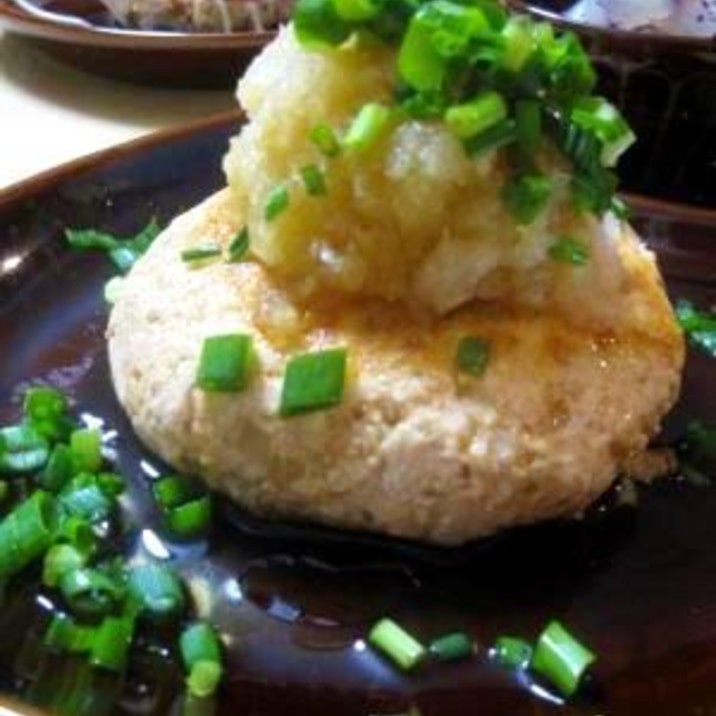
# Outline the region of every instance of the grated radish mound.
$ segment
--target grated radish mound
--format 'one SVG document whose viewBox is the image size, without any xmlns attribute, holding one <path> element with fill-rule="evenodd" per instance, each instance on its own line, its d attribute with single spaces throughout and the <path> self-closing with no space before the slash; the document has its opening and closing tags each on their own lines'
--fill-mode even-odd
<svg viewBox="0 0 716 716">
<path fill-rule="evenodd" d="M 555 187 L 550 207 L 529 227 L 517 227 L 499 197 L 506 178 L 505 157 L 495 151 L 477 160 L 469 157 L 460 143 L 441 122 L 396 120 L 370 150 L 345 150 L 336 158 L 324 158 L 308 137 L 312 128 L 323 122 L 341 134 L 365 102 L 391 103 L 394 55 L 383 47 L 359 48 L 355 43 L 323 53 L 301 50 L 290 26 L 256 59 L 239 85 L 238 96 L 251 121 L 233 142 L 224 166 L 239 213 L 247 217 L 254 254 L 278 275 L 291 279 L 303 294 L 324 290 L 397 300 L 441 315 L 476 298 L 537 307 L 551 307 L 577 318 L 612 323 L 619 308 L 600 300 L 600 294 L 617 292 L 624 277 L 616 247 L 618 231 L 572 209 L 568 188 L 569 176 L 558 158 L 545 152 L 539 161 Z M 591 261 L 579 269 L 556 264 L 547 253 L 558 237 L 567 235 L 590 247 Z M 313 163 L 324 171 L 329 192 L 324 197 L 309 196 L 302 183 L 300 169 Z M 290 206 L 274 221 L 266 221 L 264 212 L 269 193 L 281 184 L 289 189 Z"/>
</svg>

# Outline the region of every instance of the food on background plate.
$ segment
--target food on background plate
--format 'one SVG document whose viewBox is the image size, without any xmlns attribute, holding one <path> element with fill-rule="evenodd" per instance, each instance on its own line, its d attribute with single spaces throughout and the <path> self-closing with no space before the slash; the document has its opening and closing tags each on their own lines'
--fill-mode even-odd
<svg viewBox="0 0 716 716">
<path fill-rule="evenodd" d="M 567 18 L 574 21 L 618 28 L 622 30 L 633 30 L 702 36 L 711 36 L 716 34 L 716 2 L 712 0 L 578 0 L 564 13 Z"/>
<path fill-rule="evenodd" d="M 198 32 L 225 33 L 243 31 L 261 32 L 274 29 L 289 19 L 292 6 L 291 0 L 102 0 L 115 19 L 122 25 L 148 30 L 168 30 L 186 32 Z"/>
<path fill-rule="evenodd" d="M 444 544 L 458 544 L 508 527 L 581 512 L 620 475 L 650 467 L 649 444 L 678 394 L 685 349 L 653 257 L 623 218 L 611 170 L 634 137 L 612 105 L 593 94 L 595 75 L 577 39 L 523 17 L 510 17 L 490 0 L 468 5 L 436 0 L 422 4 L 300 0 L 294 20 L 253 63 L 237 90 L 249 118 L 224 160 L 228 187 L 171 223 L 134 267 L 118 292 L 108 328 L 109 351 L 115 389 L 139 437 L 163 458 L 261 515 L 312 521 Z"/>
</svg>

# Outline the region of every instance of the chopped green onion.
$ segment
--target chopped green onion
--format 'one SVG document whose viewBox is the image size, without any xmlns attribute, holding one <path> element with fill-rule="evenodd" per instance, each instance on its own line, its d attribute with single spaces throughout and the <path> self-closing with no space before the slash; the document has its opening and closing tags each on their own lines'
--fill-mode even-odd
<svg viewBox="0 0 716 716">
<path fill-rule="evenodd" d="M 527 17 L 515 16 L 508 20 L 502 31 L 502 36 L 505 44 L 504 65 L 509 72 L 518 73 L 523 69 L 534 49 L 534 42 L 531 30 L 532 23 Z"/>
<path fill-rule="evenodd" d="M 230 243 L 228 251 L 228 261 L 232 263 L 240 262 L 245 258 L 250 246 L 250 236 L 248 227 L 246 225 Z"/>
<path fill-rule="evenodd" d="M 527 667 L 532 659 L 533 649 L 531 645 L 526 641 L 522 639 L 513 637 L 504 636 L 498 638 L 491 652 L 493 657 L 498 664 L 511 669 L 522 669 Z"/>
<path fill-rule="evenodd" d="M 204 342 L 197 372 L 196 381 L 197 386 L 206 391 L 221 392 L 236 392 L 248 388 L 253 357 L 253 343 L 250 336 L 239 334 L 224 335 L 209 337 Z"/>
<path fill-rule="evenodd" d="M 184 477 L 176 476 L 168 476 L 160 479 L 153 484 L 153 492 L 155 499 L 161 508 L 165 510 L 170 510 L 197 499 L 205 495 L 204 491 L 197 486 L 195 482 Z"/>
<path fill-rule="evenodd" d="M 716 313 L 709 311 L 699 310 L 691 303 L 684 300 L 677 301 L 675 310 L 677 321 L 691 344 L 711 357 L 716 357 Z"/>
<path fill-rule="evenodd" d="M 368 103 L 361 108 L 349 127 L 343 141 L 345 147 L 357 150 L 365 150 L 371 147 L 380 137 L 387 126 L 390 118 L 390 110 L 383 105 L 376 103 Z"/>
<path fill-rule="evenodd" d="M 48 387 L 32 387 L 25 392 L 23 409 L 26 420 L 35 431 L 48 440 L 54 442 L 67 438 L 71 429 L 71 422 L 68 416 L 68 405 L 64 394 L 56 389 Z"/>
<path fill-rule="evenodd" d="M 150 223 L 135 236 L 121 240 L 108 233 L 92 230 L 80 230 L 66 229 L 65 234 L 66 240 L 72 248 L 84 250 L 94 249 L 103 251 L 107 253 L 115 265 L 122 273 L 126 273 L 141 256 L 146 252 L 162 229 L 153 218 Z"/>
<path fill-rule="evenodd" d="M 215 243 L 210 243 L 205 245 L 183 250 L 181 253 L 181 259 L 183 262 L 192 264 L 218 258 L 222 253 L 221 247 Z"/>
<path fill-rule="evenodd" d="M 9 483 L 5 480 L 0 480 L 0 502 L 4 502 L 10 494 L 10 487 Z"/>
<path fill-rule="evenodd" d="M 80 552 L 87 555 L 91 555 L 95 550 L 97 545 L 97 538 L 94 530 L 91 524 L 84 518 L 64 512 L 59 516 L 59 524 L 55 536 L 56 541 L 69 544 L 76 548 Z"/>
<path fill-rule="evenodd" d="M 503 122 L 508 116 L 508 109 L 504 99 L 497 91 L 485 91 L 466 103 L 450 107 L 445 114 L 445 121 L 453 133 L 460 139 L 467 140 L 480 134 Z"/>
<path fill-rule="evenodd" d="M 69 544 L 57 544 L 52 546 L 46 554 L 44 560 L 42 581 L 44 585 L 53 588 L 58 586 L 61 579 L 68 572 L 77 570 L 86 565 L 87 559 L 87 555 L 79 550 L 73 545 Z"/>
<path fill-rule="evenodd" d="M 539 637 L 530 665 L 533 670 L 545 678 L 557 687 L 563 695 L 568 697 L 574 694 L 584 673 L 597 657 L 578 641 L 558 621 L 552 621 L 545 629 Z"/>
<path fill-rule="evenodd" d="M 126 491 L 126 485 L 125 481 L 121 476 L 114 473 L 105 472 L 97 475 L 96 478 L 96 483 L 105 495 L 112 498 L 117 497 Z"/>
<path fill-rule="evenodd" d="M 429 26 L 430 22 L 428 10 L 424 7 L 414 15 L 402 40 L 398 57 L 398 71 L 401 78 L 410 86 L 423 92 L 438 91 L 442 90 L 447 70 L 447 60 L 442 57 L 434 46 L 432 40 L 433 32 Z"/>
<path fill-rule="evenodd" d="M 588 263 L 590 255 L 588 246 L 568 236 L 562 236 L 553 244 L 549 247 L 548 252 L 549 257 L 553 260 L 561 263 L 565 263 L 577 266 L 581 266 Z"/>
<path fill-rule="evenodd" d="M 124 587 L 107 573 L 93 568 L 83 568 L 66 572 L 61 577 L 58 584 L 59 590 L 68 605 L 73 612 L 81 616 L 95 616 L 107 614 L 115 608 L 122 600 L 124 596 Z"/>
<path fill-rule="evenodd" d="M 294 31 L 300 44 L 308 48 L 318 50 L 340 45 L 351 36 L 351 26 L 337 14 L 333 0 L 303 0 L 294 7 L 293 17 Z"/>
<path fill-rule="evenodd" d="M 538 150 L 542 136 L 542 117 L 540 104 L 535 100 L 520 100 L 515 103 L 515 114 L 517 138 L 518 143 L 523 150 L 529 154 L 533 154 Z"/>
<path fill-rule="evenodd" d="M 203 698 L 212 695 L 216 690 L 220 682 L 223 672 L 220 640 L 213 627 L 205 622 L 197 622 L 185 628 L 180 637 L 180 650 L 185 670 L 188 674 L 187 685 L 190 692 L 193 696 Z"/>
<path fill-rule="evenodd" d="M 105 283 L 103 294 L 105 302 L 110 305 L 114 305 L 119 298 L 125 282 L 124 277 L 120 276 L 114 276 Z"/>
<path fill-rule="evenodd" d="M 338 16 L 345 20 L 352 21 L 361 21 L 368 20 L 379 14 L 380 10 L 380 5 L 370 0 L 334 0 L 334 6 Z"/>
<path fill-rule="evenodd" d="M 96 524 L 110 517 L 115 509 L 115 501 L 98 485 L 97 478 L 89 474 L 81 474 L 68 483 L 57 500 L 66 515 L 75 517 L 92 524 Z"/>
<path fill-rule="evenodd" d="M 133 618 L 126 616 L 118 617 L 110 616 L 105 619 L 96 631 L 92 640 L 90 655 L 90 664 L 94 667 L 121 674 L 125 672 L 130 648 L 132 641 L 135 627 Z"/>
<path fill-rule="evenodd" d="M 577 125 L 593 133 L 599 140 L 601 147 L 600 161 L 604 167 L 614 167 L 623 153 L 636 141 L 636 137 L 626 121 L 621 114 L 610 102 L 600 97 L 586 97 L 577 101 L 571 111 L 571 120 Z"/>
<path fill-rule="evenodd" d="M 99 471 L 102 465 L 101 436 L 101 431 L 94 429 L 82 429 L 72 432 L 70 439 L 70 447 L 73 459 L 74 471 L 79 472 L 91 473 Z"/>
<path fill-rule="evenodd" d="M 21 473 L 34 472 L 44 466 L 49 456 L 49 444 L 45 438 L 29 425 L 24 424 L 0 429 L 0 473 Z"/>
<path fill-rule="evenodd" d="M 265 204 L 264 215 L 265 220 L 270 222 L 276 219 L 282 212 L 288 208 L 290 202 L 290 198 L 288 190 L 285 186 L 280 185 L 274 188 L 270 193 Z"/>
<path fill-rule="evenodd" d="M 69 616 L 62 614 L 55 614 L 45 634 L 43 642 L 48 648 L 70 654 L 83 654 L 89 652 L 92 647 L 96 631 L 93 627 L 89 627 L 76 624 Z"/>
<path fill-rule="evenodd" d="M 26 567 L 45 553 L 52 543 L 55 529 L 57 512 L 55 499 L 47 492 L 38 489 L 31 497 L 14 508 L 0 523 L 0 580 L 6 580 Z"/>
<path fill-rule="evenodd" d="M 205 535 L 208 531 L 211 524 L 212 511 L 211 500 L 209 496 L 205 496 L 170 509 L 166 515 L 166 521 L 169 531 L 175 536 L 187 539 Z"/>
<path fill-rule="evenodd" d="M 471 638 L 465 633 L 458 632 L 446 635 L 435 640 L 430 644 L 429 649 L 430 655 L 439 661 L 445 662 L 456 661 L 472 656 L 475 651 L 475 646 Z"/>
<path fill-rule="evenodd" d="M 284 416 L 292 416 L 312 411 L 326 409 L 340 404 L 343 397 L 347 359 L 347 353 L 345 349 L 336 348 L 300 355 L 291 359 L 286 368 L 283 382 L 280 406 L 280 414 Z"/>
<path fill-rule="evenodd" d="M 426 658 L 427 652 L 423 645 L 394 621 L 385 617 L 375 625 L 371 630 L 368 637 L 370 644 L 383 653 L 402 669 L 406 671 L 413 669 Z"/>
<path fill-rule="evenodd" d="M 325 156 L 331 158 L 337 156 L 341 151 L 341 145 L 339 141 L 331 127 L 325 124 L 320 124 L 313 127 L 309 135 L 311 141 L 319 150 Z"/>
<path fill-rule="evenodd" d="M 466 141 L 464 144 L 466 151 L 471 157 L 478 157 L 488 152 L 494 151 L 511 144 L 517 140 L 516 126 L 514 120 L 505 120 L 485 131 Z"/>
<path fill-rule="evenodd" d="M 546 207 L 551 193 L 551 184 L 548 178 L 542 175 L 534 174 L 527 174 L 514 179 L 505 186 L 502 192 L 502 197 L 506 206 L 517 222 L 522 225 L 532 224 Z"/>
<path fill-rule="evenodd" d="M 489 362 L 490 352 L 490 343 L 485 339 L 473 336 L 466 336 L 461 338 L 458 344 L 456 361 L 459 370 L 475 377 L 481 377 L 485 372 Z"/>
<path fill-rule="evenodd" d="M 156 564 L 147 564 L 131 569 L 128 575 L 128 590 L 139 610 L 139 614 L 151 620 L 162 621 L 180 618 L 185 608 L 185 598 L 184 591 L 176 572 L 168 567 Z"/>
<path fill-rule="evenodd" d="M 315 196 L 325 195 L 327 192 L 325 177 L 322 171 L 316 165 L 309 165 L 301 168 L 301 176 L 308 195 Z"/>
</svg>

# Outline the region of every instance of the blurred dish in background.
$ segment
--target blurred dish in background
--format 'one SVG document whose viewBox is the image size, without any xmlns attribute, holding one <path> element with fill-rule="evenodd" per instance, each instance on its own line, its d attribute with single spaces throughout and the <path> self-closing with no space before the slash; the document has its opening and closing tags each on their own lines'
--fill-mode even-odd
<svg viewBox="0 0 716 716">
<path fill-rule="evenodd" d="M 594 58 L 600 77 L 600 91 L 620 108 L 634 128 L 640 140 L 624 157 L 620 166 L 623 188 L 628 191 L 696 206 L 716 208 L 716 34 L 716 3 L 711 0 L 579 0 L 575 3 L 563 0 L 506 0 L 514 9 L 535 15 L 564 28 L 571 28 L 582 38 Z M 607 10 L 619 13 L 620 26 L 606 18 Z M 678 8 L 677 15 L 662 15 L 668 8 Z M 697 34 L 683 34 L 687 28 L 701 31 Z M 712 36 L 702 33 L 705 24 Z M 642 15 L 634 14 L 638 7 Z"/>
<path fill-rule="evenodd" d="M 59 59 L 89 71 L 126 80 L 170 87 L 218 87 L 233 88 L 237 77 L 252 58 L 274 36 L 274 31 L 267 29 L 240 29 L 211 31 L 168 29 L 167 22 L 153 30 L 130 27 L 123 27 L 100 0 L 0 0 L 0 28 L 25 38 Z M 279 13 L 289 0 L 246 0 L 254 4 L 242 21 L 250 24 L 259 19 L 267 26 L 272 12 Z M 216 0 L 228 4 L 236 2 L 246 9 L 247 4 L 236 0 Z M 210 3 L 214 0 L 188 0 L 187 7 L 200 2 Z M 178 24 L 180 14 L 190 12 L 186 9 L 177 11 L 176 20 Z M 173 0 L 166 4 L 178 7 L 183 4 Z"/>
</svg>

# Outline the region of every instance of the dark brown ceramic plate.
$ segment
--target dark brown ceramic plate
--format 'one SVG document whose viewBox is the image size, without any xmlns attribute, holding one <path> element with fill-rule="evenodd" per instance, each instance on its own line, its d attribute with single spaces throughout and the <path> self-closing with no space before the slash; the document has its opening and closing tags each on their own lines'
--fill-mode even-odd
<svg viewBox="0 0 716 716">
<path fill-rule="evenodd" d="M 177 552 L 182 569 L 206 581 L 213 595 L 212 617 L 229 638 L 228 676 L 218 704 L 218 714 L 362 716 L 403 712 L 414 704 L 423 716 L 542 716 L 557 713 L 585 716 L 694 716 L 711 712 L 716 696 L 716 490 L 673 479 L 642 490 L 639 509 L 618 505 L 613 493 L 578 523 L 555 523 L 510 533 L 497 540 L 454 550 L 438 550 L 292 525 L 271 525 L 230 510 L 220 524 L 211 549 Z M 107 312 L 100 293 L 112 269 L 103 257 L 70 253 L 62 243 L 62 227 L 95 227 L 123 234 L 133 232 L 154 215 L 165 222 L 221 187 L 220 160 L 238 118 L 226 118 L 152 138 L 63 167 L 0 193 L 0 424 L 17 418 L 19 394 L 29 381 L 43 379 L 66 390 L 82 411 L 103 418 L 106 428 L 116 428 L 120 466 L 129 479 L 135 514 L 147 529 L 157 524 L 144 473 L 156 460 L 138 445 L 116 402 L 108 378 L 103 333 Z M 592 683 L 568 706 L 541 686 L 491 665 L 484 649 L 501 633 L 518 634 L 531 639 L 552 616 L 563 620 L 600 654 Z M 716 300 L 716 217 L 709 212 L 681 209 L 661 203 L 635 201 L 640 228 L 659 255 L 673 295 L 711 304 Z M 403 677 L 363 645 L 368 625 L 385 614 L 393 615 L 426 641 L 450 629 L 468 630 L 483 646 L 478 656 L 463 663 L 429 668 Z M 0 684 L 42 704 L 43 681 L 51 677 L 52 665 L 23 662 L 21 644 L 35 635 L 41 606 L 18 593 L 0 609 Z M 682 400 L 665 427 L 667 440 L 679 434 L 688 418 L 716 419 L 716 363 L 694 354 L 689 361 Z M 107 714 L 171 714 L 172 697 L 152 682 L 117 697 Z"/>
<path fill-rule="evenodd" d="M 0 28 L 27 38 L 57 58 L 93 72 L 138 82 L 181 87 L 231 87 L 247 63 L 273 36 L 274 32 L 192 33 L 170 32 L 153 32 L 121 28 L 112 22 L 103 6 L 96 0 L 0 0 Z"/>
<path fill-rule="evenodd" d="M 599 72 L 600 91 L 619 106 L 635 129 L 640 142 L 625 155 L 620 168 L 626 190 L 679 202 L 716 209 L 716 57 L 716 37 L 701 37 L 619 30 L 567 21 L 561 13 L 574 3 L 570 0 L 506 0 L 512 9 L 530 14 L 577 33 L 588 47 Z"/>
</svg>

